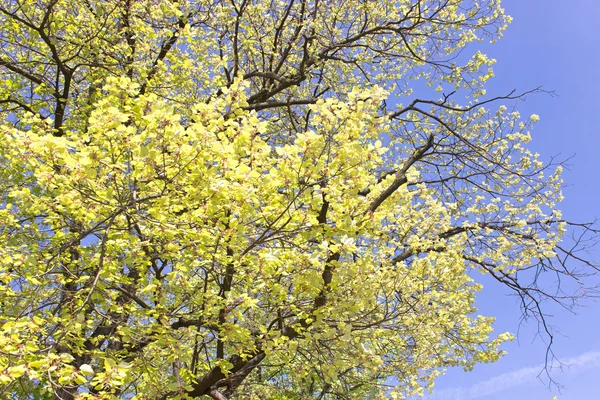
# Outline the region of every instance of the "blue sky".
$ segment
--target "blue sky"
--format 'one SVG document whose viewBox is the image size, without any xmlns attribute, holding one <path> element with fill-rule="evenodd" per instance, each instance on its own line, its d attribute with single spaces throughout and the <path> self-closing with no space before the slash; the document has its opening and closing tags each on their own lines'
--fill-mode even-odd
<svg viewBox="0 0 600 400">
<path fill-rule="evenodd" d="M 558 159 L 571 159 L 563 175 L 566 185 L 564 189 L 565 200 L 561 207 L 565 218 L 578 222 L 589 221 L 600 216 L 599 198 L 600 194 L 600 131 L 597 117 L 600 113 L 600 0 L 503 0 L 504 7 L 514 20 L 502 39 L 493 45 L 484 45 L 484 51 L 498 62 L 494 67 L 496 77 L 486 86 L 489 97 L 506 95 L 512 90 L 524 92 L 540 86 L 556 95 L 536 94 L 517 104 L 524 119 L 535 113 L 541 118 L 534 128 L 531 149 L 548 161 L 553 155 Z M 560 400 L 595 400 L 600 398 L 600 302 L 586 301 L 572 313 L 547 303 L 545 310 L 553 315 L 550 321 L 555 328 L 554 353 L 562 366 L 555 362 L 555 368 L 550 372 L 555 384 L 551 385 L 543 372 L 547 344 L 537 336 L 537 324 L 520 325 L 520 312 L 517 301 L 491 281 L 484 279 L 485 288 L 477 302 L 482 315 L 496 316 L 496 333 L 508 331 L 519 335 L 514 341 L 503 347 L 509 354 L 496 363 L 476 366 L 471 373 L 452 368 L 436 382 L 434 396 L 426 396 L 427 400 L 549 400 L 555 395 Z M 588 257 L 600 264 L 600 246 Z"/>
<path fill-rule="evenodd" d="M 518 105 L 523 117 L 535 113 L 542 118 L 533 131 L 532 149 L 540 153 L 546 161 L 551 155 L 565 159 L 572 156 L 569 170 L 565 171 L 565 199 L 562 209 L 567 220 L 587 221 L 600 216 L 599 195 L 600 158 L 598 154 L 600 139 L 597 118 L 600 113 L 600 35 L 598 29 L 600 18 L 600 0 L 503 0 L 504 7 L 514 20 L 502 40 L 485 49 L 488 55 L 499 60 L 494 68 L 496 77 L 488 87 L 488 95 L 502 95 L 513 89 L 524 91 L 541 85 L 544 89 L 555 91 L 557 96 L 540 95 L 530 96 Z M 560 392 L 555 385 L 549 390 L 547 380 L 541 381 L 537 376 L 541 372 L 545 357 L 545 344 L 534 336 L 537 328 L 534 324 L 522 326 L 517 340 L 504 347 L 508 355 L 495 364 L 477 366 L 474 371 L 466 373 L 461 370 L 450 370 L 437 381 L 435 395 L 427 398 L 433 400 L 526 400 L 550 399 L 555 395 L 561 400 L 589 400 L 598 399 L 600 368 L 600 303 L 589 301 L 577 310 L 578 316 L 552 306 L 546 309 L 554 315 L 551 321 L 558 329 L 554 351 L 560 361 L 571 366 L 552 371 L 552 378 L 562 385 Z M 515 299 L 507 296 L 498 287 L 489 286 L 478 302 L 481 313 L 498 317 L 496 325 L 498 331 L 518 332 L 520 314 Z M 589 256 L 600 263 L 600 247 Z"/>
</svg>

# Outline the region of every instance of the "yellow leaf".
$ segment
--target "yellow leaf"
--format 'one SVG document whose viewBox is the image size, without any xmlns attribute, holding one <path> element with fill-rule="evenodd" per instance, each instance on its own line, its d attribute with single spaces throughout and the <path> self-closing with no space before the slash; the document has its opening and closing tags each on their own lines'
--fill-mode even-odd
<svg viewBox="0 0 600 400">
<path fill-rule="evenodd" d="M 26 365 L 18 365 L 20 366 L 15 366 L 8 369 L 9 373 L 9 376 L 16 379 L 24 375 L 27 370 L 28 369 L 24 366 Z"/>
<path fill-rule="evenodd" d="M 82 364 L 79 369 L 83 375 L 87 375 L 86 376 L 95 374 L 94 373 L 93 368 L 88 364 Z"/>
</svg>

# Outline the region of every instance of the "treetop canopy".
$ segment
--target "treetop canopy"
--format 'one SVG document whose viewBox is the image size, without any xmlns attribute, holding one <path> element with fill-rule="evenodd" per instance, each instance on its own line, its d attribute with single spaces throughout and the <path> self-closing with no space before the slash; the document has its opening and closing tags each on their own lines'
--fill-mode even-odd
<svg viewBox="0 0 600 400">
<path fill-rule="evenodd" d="M 536 317 L 552 339 L 541 304 L 550 299 L 568 306 L 582 293 L 540 284 L 545 273 L 584 286 L 575 261 L 593 271 L 595 266 L 578 256 L 584 235 L 571 250 L 560 243 L 569 226 L 593 234 L 594 226 L 565 222 L 557 206 L 561 199 L 561 165 L 543 164 L 528 148 L 531 127 L 540 117 L 523 118 L 511 106 L 530 92 L 486 98 L 485 83 L 493 76 L 491 59 L 476 49 L 477 41 L 498 39 L 510 20 L 496 0 L 298 1 L 41 0 L 3 0 L 0 7 L 1 68 L 0 214 L 0 384 L 11 398 L 152 399 L 190 398 L 235 399 L 399 399 L 423 393 L 446 367 L 496 361 L 502 354 L 499 346 L 512 336 L 492 333 L 493 317 L 479 316 L 473 302 L 481 286 L 474 271 L 486 273 L 521 297 L 523 313 Z"/>
</svg>

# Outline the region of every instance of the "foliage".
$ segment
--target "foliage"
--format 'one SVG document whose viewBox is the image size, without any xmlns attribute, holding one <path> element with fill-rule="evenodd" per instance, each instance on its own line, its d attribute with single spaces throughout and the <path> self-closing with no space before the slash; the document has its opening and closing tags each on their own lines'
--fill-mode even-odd
<svg viewBox="0 0 600 400">
<path fill-rule="evenodd" d="M 0 96 L 2 104 L 0 247 L 0 383 L 12 398 L 137 398 L 352 399 L 399 398 L 424 392 L 444 368 L 497 360 L 508 334 L 491 336 L 493 318 L 478 315 L 473 301 L 481 286 L 472 277 L 474 270 L 488 274 L 521 297 L 523 310 L 546 324 L 540 303 L 548 298 L 567 304 L 572 295 L 537 285 L 544 270 L 581 284 L 580 277 L 565 260 L 577 254 L 559 245 L 567 226 L 555 204 L 561 200 L 560 166 L 545 166 L 527 148 L 535 115 L 525 121 L 504 105 L 491 109 L 492 101 L 513 101 L 523 94 L 484 99 L 493 61 L 468 45 L 484 38 L 496 40 L 509 22 L 498 1 L 427 0 L 377 1 L 283 1 L 57 0 L 2 0 L 0 19 L 2 43 Z M 451 93 L 434 100 L 413 97 L 411 88 L 425 86 Z"/>
</svg>

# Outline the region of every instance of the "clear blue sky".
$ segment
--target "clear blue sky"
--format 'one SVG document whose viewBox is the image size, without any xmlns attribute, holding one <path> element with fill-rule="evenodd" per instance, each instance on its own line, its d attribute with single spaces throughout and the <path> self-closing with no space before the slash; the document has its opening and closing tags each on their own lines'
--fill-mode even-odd
<svg viewBox="0 0 600 400">
<path fill-rule="evenodd" d="M 485 46 L 486 53 L 498 61 L 495 67 L 496 79 L 488 86 L 488 95 L 501 95 L 512 89 L 523 91 L 542 85 L 544 89 L 556 91 L 557 97 L 542 95 L 531 96 L 517 106 L 524 116 L 534 113 L 539 114 L 541 118 L 533 133 L 532 149 L 540 153 L 545 160 L 558 154 L 560 159 L 572 156 L 570 170 L 565 172 L 564 179 L 569 186 L 564 189 L 565 200 L 562 209 L 566 218 L 577 221 L 587 221 L 600 216 L 599 198 L 600 194 L 600 132 L 598 120 L 600 113 L 600 0 L 503 0 L 504 7 L 514 20 L 502 40 L 491 46 Z M 561 400 L 600 400 L 600 303 L 588 301 L 585 308 L 577 309 L 577 316 L 556 308 L 548 308 L 554 315 L 552 322 L 564 336 L 557 335 L 554 351 L 561 361 L 571 364 L 570 368 L 554 371 L 552 377 L 564 386 L 559 391 L 536 378 L 544 362 L 545 344 L 539 340 L 534 340 L 535 326 L 522 327 L 518 340 L 504 347 L 509 354 L 495 364 L 477 366 L 473 372 L 466 373 L 461 370 L 451 370 L 436 383 L 436 393 L 430 400 L 527 400 L 550 399 L 555 395 Z M 514 299 L 507 297 L 496 287 L 490 286 L 478 303 L 482 314 L 499 316 L 496 325 L 498 331 L 516 332 L 520 315 Z M 600 262 L 600 247 L 589 257 Z"/>
</svg>

